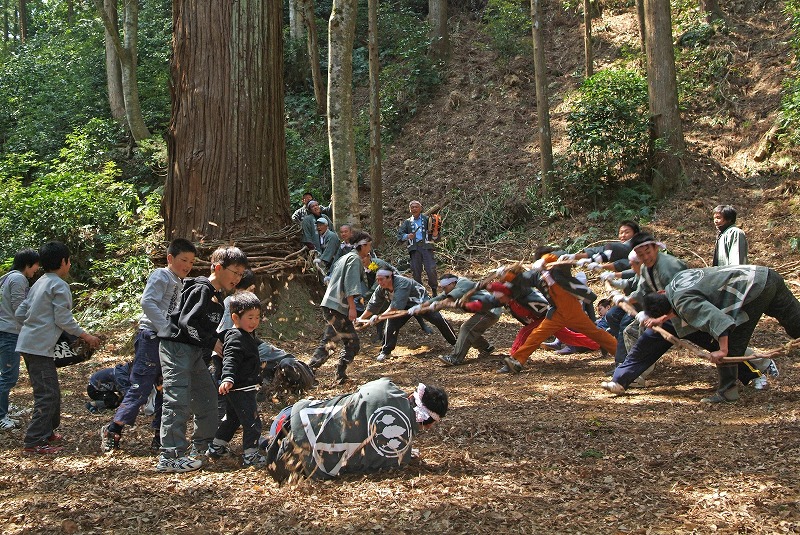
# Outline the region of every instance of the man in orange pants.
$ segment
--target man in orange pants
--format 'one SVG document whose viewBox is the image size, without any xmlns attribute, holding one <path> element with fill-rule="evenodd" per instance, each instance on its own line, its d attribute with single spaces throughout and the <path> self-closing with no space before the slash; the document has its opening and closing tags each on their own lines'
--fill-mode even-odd
<svg viewBox="0 0 800 535">
<path fill-rule="evenodd" d="M 504 359 L 505 364 L 497 373 L 519 373 L 530 355 L 543 342 L 561 329 L 566 328 L 585 335 L 599 344 L 602 349 L 611 354 L 615 353 L 617 343 L 616 339 L 604 330 L 596 326 L 583 309 L 582 301 L 593 302 L 597 297 L 586 285 L 571 276 L 570 266 L 558 266 L 552 269 L 546 269 L 547 265 L 558 260 L 550 248 L 539 248 L 536 255 L 538 259 L 531 270 L 518 275 L 511 281 L 513 291 L 524 291 L 525 287 L 535 286 L 547 299 L 549 306 L 545 319 L 533 330 L 524 342 L 510 356 Z"/>
</svg>

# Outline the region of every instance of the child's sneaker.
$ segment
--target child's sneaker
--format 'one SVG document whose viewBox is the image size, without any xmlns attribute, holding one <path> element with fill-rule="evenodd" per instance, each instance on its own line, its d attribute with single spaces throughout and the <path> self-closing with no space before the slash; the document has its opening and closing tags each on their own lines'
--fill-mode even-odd
<svg viewBox="0 0 800 535">
<path fill-rule="evenodd" d="M 24 447 L 23 450 L 24 453 L 37 454 L 56 454 L 60 452 L 64 449 L 63 446 L 58 446 L 50 444 L 42 444 L 36 446 Z"/>
<path fill-rule="evenodd" d="M 11 419 L 8 415 L 0 421 L 0 430 L 8 430 L 17 429 L 18 421 Z"/>
<path fill-rule="evenodd" d="M 47 439 L 48 443 L 53 444 L 59 444 L 63 442 L 64 440 L 64 435 L 56 431 L 53 431 L 49 437 Z"/>
<path fill-rule="evenodd" d="M 17 406 L 13 404 L 9 404 L 8 411 L 8 416 L 14 419 L 26 415 L 32 414 L 33 410 L 32 408 L 26 408 Z"/>
<path fill-rule="evenodd" d="M 159 472 L 168 473 L 178 473 L 194 471 L 200 469 L 204 463 L 199 459 L 193 459 L 189 457 L 165 457 L 161 455 L 155 469 Z"/>
<path fill-rule="evenodd" d="M 120 434 L 109 431 L 109 423 L 101 428 L 100 432 L 101 440 L 101 451 L 104 453 L 109 453 L 120 448 L 120 442 L 121 436 Z"/>
<path fill-rule="evenodd" d="M 243 454 L 243 464 L 246 468 L 250 466 L 261 467 L 266 466 L 267 462 L 267 458 L 258 451 L 254 452 Z"/>
<path fill-rule="evenodd" d="M 227 445 L 220 444 L 216 444 L 212 442 L 209 446 L 205 456 L 216 460 L 225 457 L 229 457 L 233 455 L 230 449 Z"/>
</svg>

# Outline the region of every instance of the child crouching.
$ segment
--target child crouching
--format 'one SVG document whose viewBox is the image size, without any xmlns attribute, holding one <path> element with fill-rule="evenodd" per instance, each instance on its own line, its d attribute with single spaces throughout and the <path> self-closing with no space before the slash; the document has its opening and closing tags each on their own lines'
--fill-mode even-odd
<svg viewBox="0 0 800 535">
<path fill-rule="evenodd" d="M 230 312 L 234 327 L 227 331 L 224 339 L 222 372 L 219 394 L 225 396 L 226 413 L 220 424 L 213 441 L 209 446 L 207 455 L 212 458 L 219 458 L 230 455 L 229 442 L 238 428 L 242 426 L 243 460 L 244 466 L 264 466 L 267 459 L 259 452 L 258 444 L 262 429 L 262 424 L 258 410 L 256 395 L 261 382 L 261 366 L 258 347 L 261 342 L 254 333 L 260 322 L 261 304 L 257 296 L 248 290 L 234 294 L 230 299 Z"/>
</svg>

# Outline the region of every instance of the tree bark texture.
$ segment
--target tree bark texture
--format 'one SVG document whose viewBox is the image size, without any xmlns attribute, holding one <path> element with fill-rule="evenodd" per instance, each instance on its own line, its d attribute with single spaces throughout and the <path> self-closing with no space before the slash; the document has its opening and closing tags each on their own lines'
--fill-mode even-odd
<svg viewBox="0 0 800 535">
<path fill-rule="evenodd" d="M 303 24 L 305 25 L 307 36 L 307 47 L 312 76 L 315 98 L 317 106 L 317 114 L 320 116 L 326 116 L 326 98 L 324 82 L 321 71 L 321 64 L 319 50 L 319 43 L 314 10 L 314 0 L 296 0 L 303 3 L 301 12 Z"/>
<path fill-rule="evenodd" d="M 133 139 L 139 141 L 150 137 L 150 133 L 145 124 L 141 111 L 138 93 L 137 70 L 138 1 L 134 0 L 125 0 L 125 6 L 123 24 L 124 41 L 120 39 L 116 21 L 111 19 L 105 8 L 104 0 L 94 0 L 95 5 L 101 17 L 106 33 L 111 39 L 120 63 L 122 90 L 125 107 L 125 116 Z"/>
<path fill-rule="evenodd" d="M 378 51 L 378 0 L 368 0 L 368 40 L 369 62 L 370 96 L 370 173 L 371 207 L 371 226 L 373 241 L 376 246 L 381 244 L 383 236 L 382 181 L 381 158 L 380 105 L 379 82 L 380 63 Z"/>
<path fill-rule="evenodd" d="M 584 37 L 585 59 L 585 76 L 588 80 L 593 74 L 593 63 L 591 19 L 592 19 L 592 0 L 584 0 Z"/>
<path fill-rule="evenodd" d="M 448 26 L 448 21 L 447 0 L 429 0 L 429 19 L 431 26 L 431 50 L 434 58 L 442 60 L 449 57 L 450 49 Z"/>
<path fill-rule="evenodd" d="M 532 31 L 534 54 L 535 81 L 537 109 L 537 121 L 539 134 L 542 181 L 542 193 L 546 194 L 553 186 L 552 182 L 553 160 L 548 94 L 547 71 L 544 52 L 543 19 L 541 0 L 531 0 Z"/>
<path fill-rule="evenodd" d="M 289 24 L 289 35 L 291 39 L 299 39 L 303 37 L 303 0 L 288 0 Z"/>
<path fill-rule="evenodd" d="M 107 83 L 109 104 L 112 118 L 121 122 L 126 120 L 126 116 L 124 98 L 122 88 L 121 67 L 114 43 L 113 35 L 118 35 L 118 23 L 117 0 L 104 0 L 104 6 L 107 16 L 113 27 L 111 32 L 104 24 L 105 46 L 105 52 Z"/>
<path fill-rule="evenodd" d="M 680 159 L 685 147 L 678 104 L 676 73 L 672 35 L 671 15 L 669 0 L 645 0 L 648 97 L 654 137 L 659 141 L 655 148 L 655 157 L 653 177 L 653 192 L 658 197 L 662 197 L 677 187 L 682 177 L 683 169 Z"/>
<path fill-rule="evenodd" d="M 273 0 L 235 0 L 228 2 L 208 2 L 204 0 L 173 0 L 172 116 L 167 135 L 169 165 L 163 207 L 167 239 L 182 237 L 193 239 L 228 239 L 267 232 L 284 227 L 290 220 L 284 121 L 282 16 L 281 3 Z"/>
<path fill-rule="evenodd" d="M 18 5 L 18 19 L 19 37 L 20 43 L 25 43 L 27 38 L 28 31 L 27 6 L 26 4 L 27 0 L 19 0 Z"/>
<path fill-rule="evenodd" d="M 328 109 L 328 124 L 332 182 L 332 197 L 334 217 L 337 224 L 358 224 L 358 189 L 353 126 L 352 93 L 352 51 L 355 33 L 357 6 L 357 0 L 334 0 L 329 21 Z"/>
<path fill-rule="evenodd" d="M 724 19 L 724 15 L 719 5 L 718 0 L 700 0 L 699 5 L 701 12 L 706 13 L 706 22 L 712 22 Z"/>
<path fill-rule="evenodd" d="M 645 0 L 636 0 L 637 16 L 639 28 L 641 46 L 643 54 L 646 54 L 646 39 L 644 1 Z"/>
</svg>

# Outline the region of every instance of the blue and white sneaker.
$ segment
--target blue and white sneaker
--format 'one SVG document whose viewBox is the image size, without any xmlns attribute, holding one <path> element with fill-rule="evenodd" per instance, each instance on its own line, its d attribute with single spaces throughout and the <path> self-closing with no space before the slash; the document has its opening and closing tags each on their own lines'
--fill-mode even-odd
<svg viewBox="0 0 800 535">
<path fill-rule="evenodd" d="M 189 457 L 165 457 L 161 455 L 156 466 L 156 471 L 164 473 L 180 473 L 194 471 L 198 470 L 203 466 L 203 462 L 199 459 L 193 459 Z"/>
<path fill-rule="evenodd" d="M 774 360 L 770 359 L 769 362 L 768 366 L 765 371 L 765 373 L 771 377 L 776 378 L 779 376 L 779 371 L 776 364 Z"/>
</svg>

